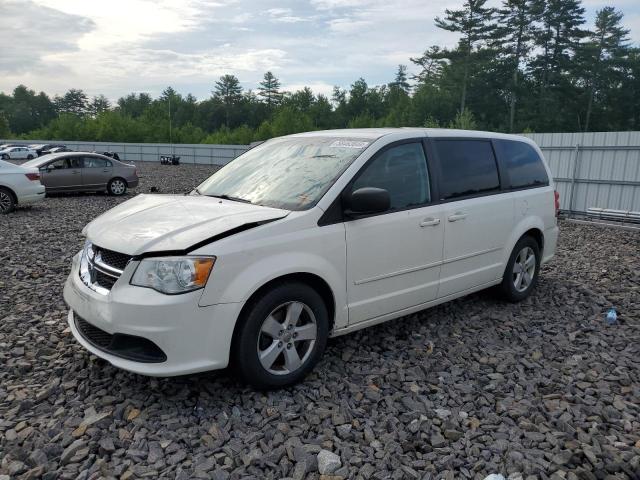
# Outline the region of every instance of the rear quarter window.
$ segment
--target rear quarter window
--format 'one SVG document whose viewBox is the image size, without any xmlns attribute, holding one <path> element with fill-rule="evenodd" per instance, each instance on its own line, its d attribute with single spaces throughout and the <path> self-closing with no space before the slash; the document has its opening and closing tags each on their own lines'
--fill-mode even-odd
<svg viewBox="0 0 640 480">
<path fill-rule="evenodd" d="M 495 143 L 498 154 L 507 174 L 505 181 L 507 188 L 515 189 L 549 185 L 549 180 L 543 162 L 536 150 L 530 145 L 524 142 L 508 140 L 496 140 Z"/>
</svg>

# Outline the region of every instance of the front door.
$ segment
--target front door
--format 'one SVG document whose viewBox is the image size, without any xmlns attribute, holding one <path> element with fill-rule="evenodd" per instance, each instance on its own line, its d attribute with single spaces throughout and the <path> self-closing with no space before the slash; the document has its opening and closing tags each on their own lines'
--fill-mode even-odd
<svg viewBox="0 0 640 480">
<path fill-rule="evenodd" d="M 107 182 L 112 178 L 112 162 L 99 157 L 89 156 L 84 157 L 84 162 L 82 172 L 83 182 L 86 188 L 93 188 L 106 189 Z"/>
<path fill-rule="evenodd" d="M 44 166 L 40 169 L 41 175 L 41 183 L 45 186 L 47 190 L 58 191 L 82 189 L 82 157 L 64 157 L 53 161 Z"/>
<path fill-rule="evenodd" d="M 390 193 L 391 209 L 384 213 L 352 220 L 346 222 L 347 263 L 347 288 L 350 325 L 372 319 L 428 302 L 436 298 L 442 258 L 443 234 L 442 210 L 440 205 L 431 205 L 430 177 L 422 143 L 416 141 L 389 146 L 380 152 L 368 162 L 349 188 L 351 192 L 364 187 L 383 188 Z"/>
</svg>

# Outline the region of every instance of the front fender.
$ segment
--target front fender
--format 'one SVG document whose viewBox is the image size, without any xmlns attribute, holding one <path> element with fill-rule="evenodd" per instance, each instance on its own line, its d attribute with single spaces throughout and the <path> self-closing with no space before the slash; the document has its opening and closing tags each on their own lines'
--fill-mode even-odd
<svg viewBox="0 0 640 480">
<path fill-rule="evenodd" d="M 335 300 L 335 327 L 347 326 L 348 320 L 346 293 L 346 252 L 344 236 L 344 229 L 342 225 L 330 225 L 314 232 L 296 232 L 272 238 L 262 238 L 255 242 L 243 242 L 235 251 L 226 253 L 221 252 L 200 300 L 201 307 L 215 304 L 245 302 L 261 287 L 271 281 L 287 275 L 304 273 L 314 275 L 320 278 L 329 286 Z M 216 255 L 216 249 L 212 248 L 212 253 Z"/>
</svg>

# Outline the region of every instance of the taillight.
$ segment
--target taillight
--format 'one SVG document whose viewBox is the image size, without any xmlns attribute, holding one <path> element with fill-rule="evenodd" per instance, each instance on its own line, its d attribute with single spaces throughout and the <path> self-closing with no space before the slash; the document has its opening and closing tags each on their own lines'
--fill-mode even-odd
<svg viewBox="0 0 640 480">
<path fill-rule="evenodd" d="M 31 181 L 36 181 L 40 180 L 40 174 L 38 173 L 28 173 L 24 175 Z"/>
<path fill-rule="evenodd" d="M 560 202 L 559 200 L 560 196 L 558 192 L 554 190 L 555 209 L 555 213 L 556 217 L 559 215 L 560 207 Z"/>
</svg>

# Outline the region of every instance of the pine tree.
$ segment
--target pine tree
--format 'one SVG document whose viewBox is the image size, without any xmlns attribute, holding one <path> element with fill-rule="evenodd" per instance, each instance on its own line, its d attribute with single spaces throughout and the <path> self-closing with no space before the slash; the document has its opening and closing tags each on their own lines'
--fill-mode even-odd
<svg viewBox="0 0 640 480">
<path fill-rule="evenodd" d="M 262 82 L 260 82 L 258 90 L 259 91 L 258 95 L 263 98 L 269 109 L 278 104 L 282 101 L 283 94 L 280 92 L 281 82 L 269 71 L 264 74 L 264 78 Z"/>
<path fill-rule="evenodd" d="M 508 123 L 510 132 L 514 131 L 516 109 L 521 71 L 521 64 L 531 50 L 535 23 L 539 16 L 540 11 L 539 4 L 532 0 L 503 0 L 503 3 L 497 14 L 498 23 L 492 45 L 496 49 L 500 61 L 504 66 L 510 78 L 510 83 L 505 90 L 508 91 L 509 111 L 509 118 Z"/>
<path fill-rule="evenodd" d="M 609 88 L 614 81 L 614 77 L 620 70 L 622 61 L 626 54 L 629 31 L 621 26 L 623 14 L 612 7 L 604 7 L 596 13 L 595 30 L 589 34 L 589 38 L 584 48 L 584 55 L 587 59 L 588 73 L 586 84 L 588 100 L 585 119 L 584 132 L 589 130 L 595 96 Z"/>
<path fill-rule="evenodd" d="M 410 61 L 421 68 L 421 70 L 417 75 L 413 75 L 412 78 L 423 84 L 433 86 L 437 85 L 440 79 L 445 61 L 443 60 L 441 47 L 434 45 L 425 50 L 425 51 L 421 57 L 410 58 Z"/>
<path fill-rule="evenodd" d="M 86 114 L 88 109 L 88 98 L 84 91 L 79 89 L 71 89 L 62 97 L 56 97 L 54 101 L 55 106 L 58 113 L 69 113 L 78 116 L 82 116 Z"/>
<path fill-rule="evenodd" d="M 466 103 L 467 89 L 474 50 L 484 41 L 490 39 L 495 27 L 492 22 L 496 9 L 484 7 L 487 0 L 465 0 L 462 9 L 458 10 L 445 9 L 446 17 L 443 19 L 436 17 L 435 22 L 436 26 L 445 30 L 460 33 L 462 37 L 459 42 L 459 48 L 463 57 L 463 77 L 461 87 L 460 112 L 464 111 Z"/>
<path fill-rule="evenodd" d="M 572 96 L 571 83 L 565 77 L 574 75 L 572 61 L 581 40 L 585 35 L 585 31 L 580 27 L 585 23 L 584 14 L 585 10 L 581 5 L 579 0 L 536 0 L 541 16 L 541 28 L 536 29 L 534 36 L 535 46 L 540 53 L 531 61 L 531 70 L 539 85 L 539 102 L 538 117 L 543 123 L 543 128 L 555 128 L 549 125 L 559 124 L 555 122 L 547 122 L 543 120 L 550 110 L 554 110 L 557 114 L 555 118 L 567 118 L 563 111 L 565 99 Z"/>
<path fill-rule="evenodd" d="M 242 99 L 242 88 L 239 79 L 233 75 L 227 74 L 220 77 L 219 81 L 215 82 L 215 89 L 213 93 L 214 98 L 222 102 L 225 108 L 225 124 L 228 128 L 229 124 L 230 112 L 234 105 L 238 104 Z"/>
<path fill-rule="evenodd" d="M 400 89 L 406 93 L 409 93 L 411 87 L 408 82 L 407 69 L 406 65 L 398 65 L 398 69 L 394 81 L 389 84 L 389 87 L 394 88 Z"/>
<path fill-rule="evenodd" d="M 110 109 L 111 105 L 108 99 L 103 95 L 94 96 L 88 107 L 89 113 L 94 117 Z"/>
</svg>

